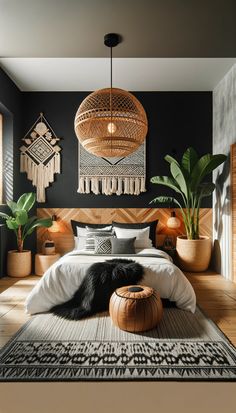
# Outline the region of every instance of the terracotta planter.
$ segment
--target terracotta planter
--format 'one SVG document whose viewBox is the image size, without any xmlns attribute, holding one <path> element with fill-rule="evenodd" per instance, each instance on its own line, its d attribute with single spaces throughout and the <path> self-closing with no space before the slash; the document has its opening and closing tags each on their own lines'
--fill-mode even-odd
<svg viewBox="0 0 236 413">
<path fill-rule="evenodd" d="M 185 271 L 200 272 L 205 271 L 208 269 L 211 257 L 211 248 L 212 250 L 211 239 L 208 237 L 201 237 L 197 240 L 189 240 L 183 236 L 178 236 L 177 239 L 176 247 L 178 262 L 181 269 Z"/>
<path fill-rule="evenodd" d="M 13 251 L 8 251 L 7 264 L 7 274 L 12 277 L 25 277 L 31 274 L 31 251 L 27 250 L 22 251 L 24 252 L 19 252 L 16 250 L 11 250 Z"/>
</svg>

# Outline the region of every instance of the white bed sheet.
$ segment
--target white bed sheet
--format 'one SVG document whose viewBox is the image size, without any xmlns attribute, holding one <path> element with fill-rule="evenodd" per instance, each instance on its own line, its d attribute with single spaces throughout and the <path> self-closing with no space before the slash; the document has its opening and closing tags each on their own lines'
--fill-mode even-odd
<svg viewBox="0 0 236 413">
<path fill-rule="evenodd" d="M 96 262 L 101 262 L 115 257 L 107 254 L 107 256 L 90 254 L 83 255 L 82 251 L 78 251 L 74 250 L 61 258 L 47 270 L 43 276 L 33 289 L 27 298 L 25 304 L 26 312 L 30 314 L 45 312 L 50 310 L 54 306 L 67 301 L 71 298 L 79 287 L 84 277 L 89 266 Z M 170 257 L 164 252 L 155 248 L 140 250 L 135 256 L 116 256 L 116 258 L 125 258 L 131 259 L 143 265 L 145 270 L 144 276 L 141 284 L 149 286 L 157 290 L 161 296 L 175 302 L 178 307 L 182 309 L 194 312 L 196 307 L 196 297 L 193 288 L 185 276 L 179 268 L 174 265 Z"/>
</svg>

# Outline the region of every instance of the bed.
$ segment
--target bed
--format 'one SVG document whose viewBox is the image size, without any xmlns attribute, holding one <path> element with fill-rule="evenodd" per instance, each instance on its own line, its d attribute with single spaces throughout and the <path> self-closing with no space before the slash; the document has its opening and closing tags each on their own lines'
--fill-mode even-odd
<svg viewBox="0 0 236 413">
<path fill-rule="evenodd" d="M 162 298 L 175 302 L 178 308 L 193 312 L 195 312 L 196 304 L 196 299 L 194 291 L 191 285 L 185 276 L 177 266 L 173 264 L 172 259 L 164 252 L 153 247 L 136 250 L 136 254 L 111 254 L 107 255 L 101 254 L 95 254 L 92 252 L 78 250 L 76 249 L 65 255 L 45 272 L 43 276 L 28 296 L 25 305 L 27 313 L 32 314 L 40 313 L 50 311 L 51 308 L 70 299 L 74 294 L 80 285 L 84 277 L 89 266 L 96 262 L 101 262 L 115 257 L 130 259 L 140 263 L 144 268 L 144 275 L 141 284 L 149 286 L 157 290 Z"/>
</svg>

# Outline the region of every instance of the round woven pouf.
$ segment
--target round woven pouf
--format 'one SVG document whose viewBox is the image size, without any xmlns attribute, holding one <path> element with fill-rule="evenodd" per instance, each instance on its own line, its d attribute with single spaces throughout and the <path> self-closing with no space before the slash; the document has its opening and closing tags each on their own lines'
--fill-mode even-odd
<svg viewBox="0 0 236 413">
<path fill-rule="evenodd" d="M 112 295 L 110 301 L 109 310 L 112 321 L 118 327 L 123 330 L 131 332 L 138 332 L 150 330 L 158 324 L 162 318 L 163 310 L 161 299 L 159 293 L 149 287 L 140 285 L 136 285 L 134 286 L 127 286 L 117 289 Z"/>
</svg>

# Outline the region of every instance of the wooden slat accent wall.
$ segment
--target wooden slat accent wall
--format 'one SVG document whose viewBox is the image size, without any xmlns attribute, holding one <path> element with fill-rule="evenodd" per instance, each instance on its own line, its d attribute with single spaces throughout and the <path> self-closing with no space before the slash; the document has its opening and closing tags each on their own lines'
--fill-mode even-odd
<svg viewBox="0 0 236 413">
<path fill-rule="evenodd" d="M 37 213 L 38 217 L 50 217 L 55 214 L 58 218 L 58 223 L 60 223 L 60 232 L 56 233 L 50 233 L 50 237 L 55 241 L 56 248 L 59 253 L 63 254 L 73 249 L 74 245 L 74 240 L 70 223 L 71 219 L 88 223 L 110 223 L 113 221 L 130 223 L 141 222 L 148 222 L 158 219 L 159 221 L 157 229 L 157 245 L 162 245 L 163 241 L 167 234 L 175 236 L 184 234 L 184 229 L 183 222 L 179 230 L 171 230 L 165 225 L 170 215 L 170 209 L 162 208 L 121 208 L 117 209 L 111 208 L 83 208 L 79 209 L 71 208 L 38 208 Z M 200 210 L 200 221 L 201 235 L 206 235 L 212 237 L 212 209 L 205 208 Z M 40 252 L 43 241 L 47 239 L 48 235 L 47 229 L 41 227 L 37 232 L 37 247 Z M 176 209 L 176 214 L 182 221 L 180 212 Z"/>
<path fill-rule="evenodd" d="M 231 182 L 231 203 L 232 225 L 232 279 L 235 283 L 236 281 L 236 144 L 232 144 L 234 145 L 231 145 L 231 157 L 230 161 L 231 169 L 231 178 L 230 176 Z"/>
</svg>

